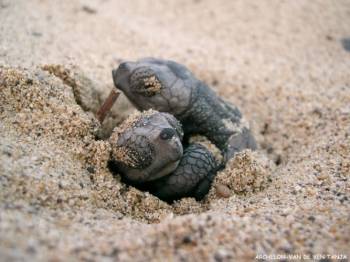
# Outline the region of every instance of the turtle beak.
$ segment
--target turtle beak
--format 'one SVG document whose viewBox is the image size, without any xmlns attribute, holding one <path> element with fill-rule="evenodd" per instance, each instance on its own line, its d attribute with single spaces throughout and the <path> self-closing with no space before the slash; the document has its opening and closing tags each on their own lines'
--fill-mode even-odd
<svg viewBox="0 0 350 262">
<path fill-rule="evenodd" d="M 125 91 L 128 86 L 129 78 L 131 73 L 132 73 L 135 62 L 122 62 L 118 67 L 117 69 L 113 69 L 112 71 L 112 75 L 115 87 L 120 90 Z"/>
<path fill-rule="evenodd" d="M 117 69 L 113 69 L 112 72 L 113 79 L 115 79 L 117 76 Z"/>
</svg>

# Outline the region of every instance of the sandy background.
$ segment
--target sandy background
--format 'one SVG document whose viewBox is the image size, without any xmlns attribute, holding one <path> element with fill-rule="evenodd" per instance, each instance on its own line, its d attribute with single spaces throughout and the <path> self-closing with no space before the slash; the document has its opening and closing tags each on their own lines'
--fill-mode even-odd
<svg viewBox="0 0 350 262">
<path fill-rule="evenodd" d="M 336 255 L 350 255 L 350 48 L 350 5 L 349 1 L 131 1 L 34 1 L 0 0 L 0 256 L 0 260 L 98 260 L 112 261 L 117 258 L 142 261 L 148 258 L 183 260 L 214 260 L 251 259 L 260 254 Z M 96 136 L 106 136 L 113 127 L 134 110 L 122 96 L 101 131 L 93 114 L 112 87 L 111 70 L 124 59 L 130 60 L 145 56 L 154 56 L 176 60 L 191 68 L 197 76 L 213 86 L 216 92 L 237 105 L 250 122 L 261 149 L 276 165 L 269 173 L 268 185 L 253 191 L 249 190 L 224 199 L 214 197 L 201 204 L 187 198 L 171 207 L 147 194 L 125 186 L 106 167 L 110 148 L 107 142 L 96 140 Z"/>
</svg>

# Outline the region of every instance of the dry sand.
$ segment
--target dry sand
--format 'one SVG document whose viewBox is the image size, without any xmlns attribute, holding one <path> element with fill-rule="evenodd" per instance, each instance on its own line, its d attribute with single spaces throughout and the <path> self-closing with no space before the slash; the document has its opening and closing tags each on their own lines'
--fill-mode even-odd
<svg viewBox="0 0 350 262">
<path fill-rule="evenodd" d="M 349 1 L 222 1 L 188 0 L 174 1 L 116 1 L 108 0 L 90 1 L 0 0 L 0 260 L 76 261 L 81 259 L 111 261 L 116 259 L 142 261 L 150 259 L 195 260 L 213 260 L 252 259 L 259 255 L 299 255 L 308 257 L 334 255 L 350 256 L 350 5 Z M 95 138 L 106 138 L 117 124 L 134 110 L 122 95 L 101 129 L 93 114 L 112 88 L 111 70 L 124 59 L 136 59 L 145 55 L 172 59 L 185 64 L 219 93 L 240 108 L 252 126 L 260 148 L 258 154 L 242 153 L 217 179 L 229 194 L 230 198 L 219 198 L 215 192 L 220 186 L 213 187 L 209 197 L 201 203 L 185 199 L 171 206 L 148 194 L 122 184 L 118 176 L 112 176 L 106 165 L 111 149 L 109 143 Z M 261 163 L 264 154 L 277 164 L 273 168 Z"/>
</svg>

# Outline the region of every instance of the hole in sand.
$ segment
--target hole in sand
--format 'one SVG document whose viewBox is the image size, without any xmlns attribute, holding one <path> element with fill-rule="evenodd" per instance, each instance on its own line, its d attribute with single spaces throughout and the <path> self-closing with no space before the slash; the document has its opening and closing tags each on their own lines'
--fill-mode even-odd
<svg viewBox="0 0 350 262">
<path fill-rule="evenodd" d="M 179 200 L 166 203 L 155 196 L 151 195 L 144 186 L 140 185 L 139 186 L 131 184 L 120 176 L 117 168 L 110 160 L 108 167 L 114 178 L 122 184 L 126 193 L 132 192 L 133 197 L 137 196 L 136 205 L 143 206 L 142 211 L 146 202 L 152 203 L 153 208 L 156 202 L 166 204 L 166 209 L 171 214 L 182 215 L 192 213 L 200 213 L 208 210 L 215 206 L 215 201 L 224 201 L 235 194 L 239 195 L 252 194 L 258 191 L 265 189 L 271 181 L 270 177 L 274 164 L 269 160 L 260 152 L 253 152 L 250 150 L 245 150 L 232 159 L 227 163 L 226 168 L 218 172 L 213 182 L 209 192 L 202 201 L 197 201 L 193 198 L 183 198 Z M 163 206 L 159 206 L 155 209 L 149 210 L 145 213 L 140 212 L 140 217 L 152 212 L 164 211 Z M 149 200 L 144 201 L 145 197 Z"/>
<path fill-rule="evenodd" d="M 148 192 L 146 187 L 129 184 L 119 173 L 115 165 L 110 161 L 108 161 L 108 169 L 116 183 L 120 184 L 122 188 L 120 192 L 125 196 L 132 209 L 128 211 L 128 215 L 133 218 L 140 219 L 149 223 L 158 222 L 164 218 L 175 215 L 182 215 L 194 213 L 200 213 L 209 210 L 214 207 L 216 201 L 224 201 L 234 194 L 240 195 L 253 194 L 258 191 L 264 190 L 271 181 L 270 177 L 274 164 L 269 160 L 260 152 L 254 152 L 246 150 L 227 163 L 226 168 L 219 171 L 212 184 L 209 192 L 203 200 L 197 201 L 193 198 L 184 198 L 166 203 Z M 281 155 L 275 153 L 272 143 L 268 148 L 263 148 L 274 162 L 277 166 L 282 163 Z M 261 133 L 263 135 L 269 132 L 269 127 L 267 123 Z"/>
</svg>

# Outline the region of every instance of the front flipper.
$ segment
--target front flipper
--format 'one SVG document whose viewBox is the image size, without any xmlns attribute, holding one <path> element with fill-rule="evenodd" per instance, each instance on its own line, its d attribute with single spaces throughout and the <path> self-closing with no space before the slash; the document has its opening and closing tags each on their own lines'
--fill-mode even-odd
<svg viewBox="0 0 350 262">
<path fill-rule="evenodd" d="M 230 159 L 237 153 L 245 149 L 249 149 L 256 150 L 257 148 L 256 142 L 250 130 L 246 128 L 244 128 L 238 133 L 233 135 L 229 138 L 226 146 L 226 150 L 224 154 L 224 161 L 225 163 Z"/>
<path fill-rule="evenodd" d="M 191 144 L 185 151 L 178 167 L 173 173 L 168 176 L 155 181 L 152 184 L 152 188 L 151 192 L 162 200 L 169 201 L 179 199 L 183 197 L 194 197 L 198 200 L 202 199 L 208 192 L 212 181 L 217 171 L 217 164 L 211 152 L 203 146 L 199 144 Z"/>
</svg>

